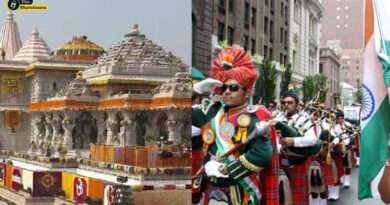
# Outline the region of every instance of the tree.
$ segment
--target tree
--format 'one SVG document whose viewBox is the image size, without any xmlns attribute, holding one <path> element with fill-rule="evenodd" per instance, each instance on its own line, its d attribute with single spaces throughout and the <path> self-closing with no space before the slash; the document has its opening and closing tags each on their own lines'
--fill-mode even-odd
<svg viewBox="0 0 390 205">
<path fill-rule="evenodd" d="M 259 78 L 256 83 L 254 93 L 254 103 L 258 103 L 261 98 L 262 104 L 267 104 L 272 100 L 274 99 L 274 94 L 276 86 L 276 82 L 277 72 L 275 65 L 270 58 L 265 58 L 259 65 Z"/>
<path fill-rule="evenodd" d="M 327 82 L 327 77 L 321 74 L 316 74 L 318 75 L 310 76 L 306 76 L 304 79 L 302 84 L 303 94 L 304 95 L 303 100 L 305 103 L 308 102 L 314 98 L 318 93 L 320 94 L 319 99 L 320 102 L 324 102 L 326 97 L 327 90 L 326 86 Z"/>
<path fill-rule="evenodd" d="M 362 86 L 360 85 L 359 85 L 355 93 L 354 94 L 355 99 L 355 103 L 357 103 L 361 104 L 362 100 L 363 94 Z"/>
<path fill-rule="evenodd" d="M 282 75 L 282 79 L 280 89 L 280 94 L 278 94 L 282 97 L 284 93 L 288 90 L 288 86 L 291 82 L 292 72 L 290 63 L 283 72 Z"/>
</svg>

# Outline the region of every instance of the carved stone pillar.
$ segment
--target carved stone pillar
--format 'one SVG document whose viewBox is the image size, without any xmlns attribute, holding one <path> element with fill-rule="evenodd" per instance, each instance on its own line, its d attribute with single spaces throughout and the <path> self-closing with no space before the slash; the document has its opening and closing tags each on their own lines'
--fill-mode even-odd
<svg viewBox="0 0 390 205">
<path fill-rule="evenodd" d="M 93 111 L 95 112 L 91 112 L 91 114 L 94 118 L 96 121 L 97 134 L 97 138 L 96 143 L 98 144 L 102 144 L 106 142 L 105 135 L 104 135 L 106 128 L 105 122 L 104 119 L 104 112 L 102 111 Z"/>
<path fill-rule="evenodd" d="M 115 110 L 109 110 L 107 111 L 108 117 L 106 121 L 107 135 L 106 144 L 108 145 L 112 145 L 116 143 L 120 144 L 119 143 L 117 139 L 118 135 L 116 134 L 118 134 L 117 129 L 118 131 L 119 122 L 117 121 L 116 112 Z"/>
<path fill-rule="evenodd" d="M 181 131 L 183 123 L 181 121 L 181 114 L 179 111 L 175 110 L 176 111 L 170 110 L 168 112 L 167 110 L 168 119 L 166 123 L 166 124 L 168 131 L 168 141 L 176 145 L 180 144 L 181 142 Z"/>
<path fill-rule="evenodd" d="M 53 112 L 52 121 L 51 125 L 52 125 L 53 132 L 51 145 L 52 151 L 52 157 L 58 158 L 60 155 L 61 144 L 63 140 L 61 132 L 62 124 L 62 120 L 60 117 L 60 113 L 58 112 Z"/>
<path fill-rule="evenodd" d="M 42 114 L 39 112 L 35 112 L 37 113 L 32 113 L 31 125 L 32 129 L 31 128 L 30 146 L 28 152 L 29 155 L 36 155 L 34 154 L 38 151 L 40 143 L 42 143 L 45 135 L 45 127 L 44 123 L 42 119 Z"/>
<path fill-rule="evenodd" d="M 137 145 L 136 132 L 137 125 L 136 118 L 136 113 L 135 111 L 125 110 L 126 111 L 122 111 L 123 117 L 123 119 L 121 123 L 120 137 L 124 139 L 120 139 L 123 144 L 121 142 L 121 145 L 126 146 L 133 146 Z M 121 132 L 123 131 L 124 133 Z"/>
<path fill-rule="evenodd" d="M 73 138 L 72 133 L 73 129 L 75 126 L 75 113 L 71 111 L 67 110 L 65 111 L 64 112 L 64 118 L 62 121 L 62 128 L 64 129 L 63 142 L 63 147 L 68 151 L 73 149 Z"/>
</svg>

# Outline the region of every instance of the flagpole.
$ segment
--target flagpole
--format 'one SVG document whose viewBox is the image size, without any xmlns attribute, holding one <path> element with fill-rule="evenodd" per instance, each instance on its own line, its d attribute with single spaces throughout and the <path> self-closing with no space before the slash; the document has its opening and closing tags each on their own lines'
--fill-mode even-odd
<svg viewBox="0 0 390 205">
<path fill-rule="evenodd" d="M 376 0 L 373 0 L 374 4 L 374 7 L 373 7 L 376 18 L 377 16 L 378 22 L 377 20 L 377 25 L 379 29 L 379 32 L 381 40 L 382 45 L 381 48 L 383 53 L 387 53 L 387 50 L 384 38 L 383 30 L 381 25 L 382 21 L 378 11 Z"/>
</svg>

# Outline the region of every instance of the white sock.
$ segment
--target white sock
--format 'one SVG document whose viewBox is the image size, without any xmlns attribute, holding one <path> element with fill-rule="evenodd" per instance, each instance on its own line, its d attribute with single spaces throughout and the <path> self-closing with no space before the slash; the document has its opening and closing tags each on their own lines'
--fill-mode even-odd
<svg viewBox="0 0 390 205">
<path fill-rule="evenodd" d="M 313 198 L 311 195 L 309 199 L 309 204 L 312 205 L 320 205 L 320 197 L 318 196 L 317 198 Z"/>
<path fill-rule="evenodd" d="M 325 199 L 320 198 L 319 201 L 319 205 L 327 205 L 327 200 Z"/>
<path fill-rule="evenodd" d="M 335 189 L 334 199 L 338 200 L 339 199 L 339 195 L 340 187 L 341 186 L 337 185 L 336 184 Z"/>
<path fill-rule="evenodd" d="M 350 175 L 345 175 L 344 178 L 344 184 L 343 182 L 344 187 L 349 187 L 350 185 Z"/>
</svg>

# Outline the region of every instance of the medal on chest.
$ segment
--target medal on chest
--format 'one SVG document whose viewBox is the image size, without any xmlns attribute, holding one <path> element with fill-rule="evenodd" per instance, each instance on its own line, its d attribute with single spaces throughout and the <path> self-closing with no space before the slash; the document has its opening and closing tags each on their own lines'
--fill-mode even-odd
<svg viewBox="0 0 390 205">
<path fill-rule="evenodd" d="M 219 133 L 222 138 L 222 139 L 227 140 L 231 139 L 234 135 L 235 133 L 235 129 L 232 123 L 228 122 L 225 122 L 220 128 Z"/>
</svg>

